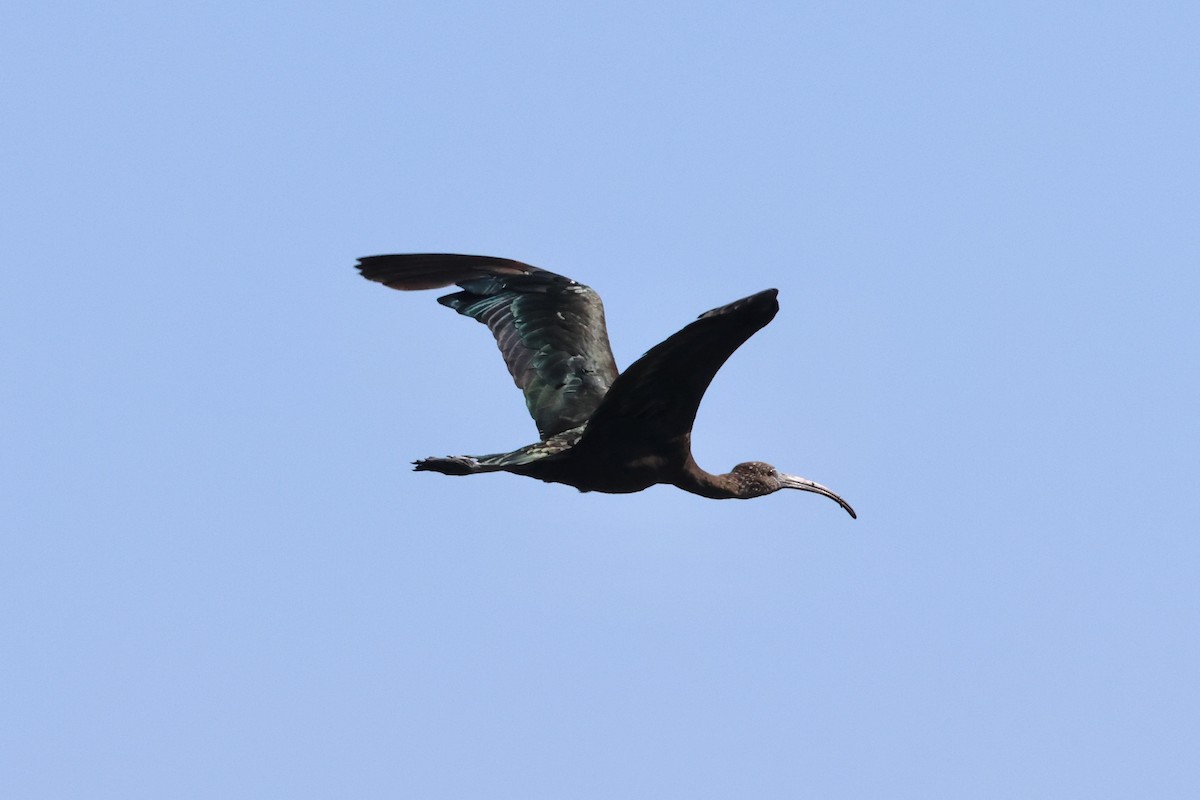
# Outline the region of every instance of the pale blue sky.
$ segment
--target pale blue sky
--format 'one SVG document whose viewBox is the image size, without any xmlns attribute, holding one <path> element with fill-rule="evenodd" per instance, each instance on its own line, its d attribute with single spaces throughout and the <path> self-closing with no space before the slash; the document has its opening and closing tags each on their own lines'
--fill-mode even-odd
<svg viewBox="0 0 1200 800">
<path fill-rule="evenodd" d="M 1196 491 L 1200 344 L 1200 13 L 1194 3 L 471 3 L 38 3 L 9 6 L 0 19 L 0 235 L 7 282 L 1 294 L 3 549 L 0 565 L 0 795 L 15 798 L 1193 798 L 1200 783 L 1200 501 Z M 783 311 L 722 370 L 699 412 L 696 457 L 714 472 L 756 458 L 830 485 L 859 510 L 858 522 L 821 497 L 791 492 L 749 502 L 712 502 L 665 487 L 613 498 L 503 475 L 456 479 L 408 471 L 413 457 L 503 450 L 531 442 L 536 433 L 486 331 L 419 294 L 394 293 L 356 276 L 357 255 L 428 250 L 494 254 L 528 261 L 592 285 L 605 297 L 615 353 L 622 366 L 704 310 L 774 285 Z"/>
</svg>

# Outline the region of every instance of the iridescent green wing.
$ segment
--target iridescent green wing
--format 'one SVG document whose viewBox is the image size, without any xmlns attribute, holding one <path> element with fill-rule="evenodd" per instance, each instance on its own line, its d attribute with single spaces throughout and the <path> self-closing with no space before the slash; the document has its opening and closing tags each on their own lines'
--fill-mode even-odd
<svg viewBox="0 0 1200 800">
<path fill-rule="evenodd" d="M 491 330 L 516 385 L 523 391 L 528 409 L 544 439 L 583 424 L 592 416 L 618 374 L 608 339 L 601 300 L 594 290 L 569 278 L 516 261 L 491 257 L 449 254 L 374 255 L 360 259 L 358 266 L 364 277 L 401 290 L 429 289 L 457 283 L 461 291 L 438 298 L 439 302 L 486 325 Z"/>
</svg>

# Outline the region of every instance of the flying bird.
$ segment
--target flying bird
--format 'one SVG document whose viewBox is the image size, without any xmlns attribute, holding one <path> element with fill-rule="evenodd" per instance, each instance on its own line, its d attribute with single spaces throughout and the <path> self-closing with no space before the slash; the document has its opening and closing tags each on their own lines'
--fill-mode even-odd
<svg viewBox="0 0 1200 800">
<path fill-rule="evenodd" d="M 853 508 L 829 488 L 756 461 L 741 463 L 725 474 L 712 474 L 699 467 L 691 453 L 691 432 L 701 398 L 721 365 L 754 333 L 769 323 L 778 311 L 777 290 L 772 288 L 710 311 L 650 350 L 620 374 L 611 352 L 601 300 L 595 290 L 566 277 L 511 259 L 459 254 L 406 254 L 363 257 L 356 264 L 363 277 L 398 290 L 424 290 L 456 285 L 461 290 L 438 298 L 438 302 L 489 327 L 540 434 L 540 441 L 507 453 L 416 460 L 415 469 L 458 475 L 501 471 L 569 485 L 585 492 L 632 493 L 663 483 L 709 498 L 754 498 L 783 489 L 798 489 L 831 498 L 856 519 Z"/>
</svg>

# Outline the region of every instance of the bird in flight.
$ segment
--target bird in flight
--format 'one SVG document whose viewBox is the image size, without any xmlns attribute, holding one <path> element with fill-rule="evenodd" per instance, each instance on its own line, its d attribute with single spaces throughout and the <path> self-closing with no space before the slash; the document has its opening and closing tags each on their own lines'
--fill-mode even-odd
<svg viewBox="0 0 1200 800">
<path fill-rule="evenodd" d="M 737 464 L 728 474 L 712 474 L 699 467 L 691 453 L 691 433 L 700 400 L 719 368 L 750 336 L 770 322 L 778 311 L 777 289 L 769 289 L 705 313 L 638 359 L 620 374 L 611 353 L 601 300 L 595 290 L 566 277 L 511 259 L 457 254 L 369 255 L 356 264 L 363 277 L 398 290 L 424 290 L 456 285 L 461 290 L 438 298 L 438 302 L 489 327 L 541 436 L 538 442 L 507 453 L 416 460 L 415 469 L 458 475 L 503 471 L 572 486 L 584 492 L 633 493 L 657 484 L 668 484 L 711 499 L 754 498 L 789 488 L 829 497 L 856 519 L 853 508 L 828 487 L 755 461 Z"/>
</svg>

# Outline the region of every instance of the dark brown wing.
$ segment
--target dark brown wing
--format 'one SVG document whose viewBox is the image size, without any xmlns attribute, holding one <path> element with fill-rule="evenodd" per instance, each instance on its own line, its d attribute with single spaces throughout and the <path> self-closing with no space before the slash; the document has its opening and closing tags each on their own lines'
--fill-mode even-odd
<svg viewBox="0 0 1200 800">
<path fill-rule="evenodd" d="M 759 330 L 770 322 L 778 311 L 777 290 L 769 289 L 725 306 L 709 311 L 646 353 L 619 376 L 592 417 L 584 433 L 583 441 L 627 439 L 658 449 L 667 450 L 688 440 L 684 438 L 691 431 L 700 401 L 716 373 L 734 351 Z"/>
<path fill-rule="evenodd" d="M 489 326 L 517 386 L 524 392 L 527 407 L 544 439 L 582 424 L 589 419 L 618 375 L 610 347 L 601 300 L 595 291 L 568 278 L 510 259 L 452 254 L 375 255 L 359 259 L 358 267 L 364 277 L 404 291 L 457 285 L 463 290 L 437 299 L 440 303 Z"/>
</svg>

